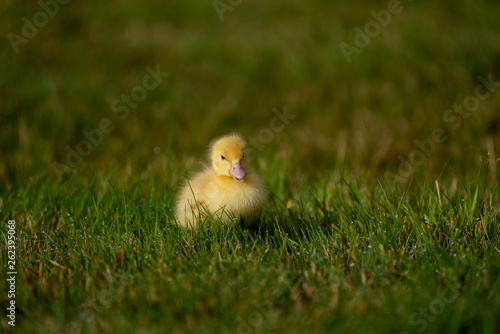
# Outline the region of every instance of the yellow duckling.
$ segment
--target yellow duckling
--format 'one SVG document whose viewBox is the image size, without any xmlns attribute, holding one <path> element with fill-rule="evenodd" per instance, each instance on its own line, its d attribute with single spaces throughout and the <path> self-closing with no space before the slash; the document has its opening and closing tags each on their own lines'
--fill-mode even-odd
<svg viewBox="0 0 500 334">
<path fill-rule="evenodd" d="M 209 148 L 211 165 L 206 167 L 200 172 L 194 175 L 181 189 L 177 198 L 176 209 L 176 217 L 179 224 L 186 228 L 195 228 L 198 221 L 203 219 L 208 212 L 217 220 L 225 224 L 240 222 L 246 225 L 250 224 L 258 218 L 267 198 L 267 191 L 259 176 L 249 169 L 249 162 L 246 153 L 246 144 L 243 138 L 237 134 L 229 134 L 213 141 Z"/>
</svg>

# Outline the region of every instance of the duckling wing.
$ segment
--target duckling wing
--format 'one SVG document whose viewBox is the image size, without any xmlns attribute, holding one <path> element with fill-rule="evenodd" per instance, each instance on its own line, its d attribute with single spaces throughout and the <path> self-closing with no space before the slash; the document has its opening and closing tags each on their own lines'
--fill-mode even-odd
<svg viewBox="0 0 500 334">
<path fill-rule="evenodd" d="M 212 184 L 209 170 L 204 170 L 195 175 L 184 184 L 179 192 L 176 205 L 176 216 L 179 224 L 185 227 L 195 227 L 197 221 L 201 218 L 201 214 L 209 208 L 206 208 L 210 205 L 213 194 L 211 183 Z"/>
</svg>

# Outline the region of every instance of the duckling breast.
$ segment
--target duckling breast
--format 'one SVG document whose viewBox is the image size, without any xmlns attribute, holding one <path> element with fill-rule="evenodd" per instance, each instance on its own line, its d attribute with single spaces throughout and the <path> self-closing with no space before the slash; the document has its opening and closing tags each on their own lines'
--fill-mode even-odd
<svg viewBox="0 0 500 334">
<path fill-rule="evenodd" d="M 217 190 L 219 202 L 216 206 L 224 208 L 226 212 L 239 220 L 243 220 L 245 224 L 250 223 L 257 219 L 259 216 L 267 198 L 267 191 L 264 185 L 258 176 L 254 174 L 250 174 L 245 178 L 244 182 L 235 182 L 234 180 L 226 178 L 219 180 Z"/>
</svg>

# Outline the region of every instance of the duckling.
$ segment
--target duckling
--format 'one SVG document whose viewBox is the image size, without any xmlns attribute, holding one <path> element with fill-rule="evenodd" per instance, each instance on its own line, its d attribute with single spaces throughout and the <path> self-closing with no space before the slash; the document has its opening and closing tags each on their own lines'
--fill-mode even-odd
<svg viewBox="0 0 500 334">
<path fill-rule="evenodd" d="M 230 134 L 214 140 L 209 147 L 209 164 L 203 170 L 196 174 L 181 188 L 177 198 L 175 214 L 179 225 L 188 228 L 195 228 L 199 220 L 204 218 L 208 214 L 212 215 L 215 219 L 226 225 L 235 222 L 239 222 L 245 225 L 249 225 L 258 218 L 267 198 L 267 191 L 260 177 L 249 168 L 249 163 L 246 151 L 246 141 L 238 134 Z"/>
</svg>

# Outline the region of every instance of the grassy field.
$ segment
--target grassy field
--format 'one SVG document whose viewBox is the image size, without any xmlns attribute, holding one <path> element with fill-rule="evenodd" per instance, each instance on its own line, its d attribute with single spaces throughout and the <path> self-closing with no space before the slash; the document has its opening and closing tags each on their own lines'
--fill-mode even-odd
<svg viewBox="0 0 500 334">
<path fill-rule="evenodd" d="M 0 5 L 0 124 L 1 309 L 0 331 L 16 333 L 335 333 L 500 333 L 500 198 L 498 189 L 500 145 L 500 4 L 490 0 L 396 1 L 207 1 L 194 3 L 179 1 L 45 2 L 7 0 Z M 187 175 L 201 167 L 209 140 L 233 130 L 241 133 L 249 143 L 254 168 L 263 178 L 271 194 L 258 225 L 222 227 L 212 220 L 195 232 L 176 227 L 173 210 L 176 191 Z M 15 231 L 15 264 L 9 263 L 9 231 Z M 15 328 L 9 324 L 7 307 L 15 301 Z"/>
</svg>

